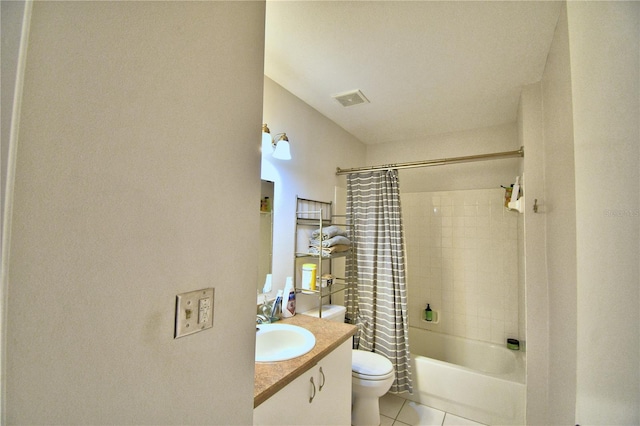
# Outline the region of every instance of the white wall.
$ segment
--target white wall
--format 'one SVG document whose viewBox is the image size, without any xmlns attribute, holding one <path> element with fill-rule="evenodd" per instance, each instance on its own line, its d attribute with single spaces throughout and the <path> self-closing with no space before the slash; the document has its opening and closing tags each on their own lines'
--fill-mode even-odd
<svg viewBox="0 0 640 426">
<path fill-rule="evenodd" d="M 553 424 L 571 424 L 575 422 L 576 342 L 576 224 L 574 142 L 572 116 L 571 69 L 569 61 L 569 44 L 566 11 L 564 6 L 560 15 L 542 79 L 544 142 L 543 148 L 545 177 L 544 212 L 546 223 L 546 248 L 549 316 L 549 389 L 548 402 L 549 422 Z"/>
<path fill-rule="evenodd" d="M 259 131 L 262 111 L 264 2 L 35 2 L 32 15 L 17 159 L 7 304 L 6 399 L 7 424 L 251 424 L 253 399 L 254 300 L 257 253 L 259 178 Z M 198 334 L 173 340 L 175 294 L 215 286 L 214 327 Z"/>
<path fill-rule="evenodd" d="M 549 363 L 549 299 L 546 256 L 546 232 L 544 186 L 544 150 L 541 83 L 536 83 L 523 88 L 521 96 L 518 119 L 520 132 L 520 138 L 525 150 L 525 156 L 523 160 L 525 179 L 525 211 L 523 215 L 524 240 L 523 244 L 524 256 L 524 272 L 526 309 L 525 318 L 526 329 L 527 373 L 527 407 L 526 418 L 527 424 L 538 425 L 549 425 L 548 414 Z M 532 212 L 533 201 L 538 198 L 539 214 Z"/>
<path fill-rule="evenodd" d="M 639 284 L 639 213 L 638 141 L 640 137 L 637 120 L 639 113 L 639 3 L 568 2 L 559 19 L 542 82 L 524 88 L 521 103 L 521 126 L 525 149 L 525 170 L 528 192 L 539 198 L 540 214 L 525 214 L 527 301 L 527 424 L 638 424 L 640 403 Z"/>
<path fill-rule="evenodd" d="M 290 140 L 292 160 L 288 161 L 277 160 L 268 155 L 263 155 L 262 164 L 262 178 L 275 182 L 273 292 L 283 288 L 286 276 L 291 276 L 294 272 L 294 241 L 296 196 L 323 201 L 334 201 L 334 186 L 346 187 L 345 176 L 335 176 L 336 167 L 356 167 L 364 164 L 365 148 L 361 142 L 311 107 L 270 79 L 265 76 L 264 83 L 264 109 L 263 122 L 267 123 L 272 135 L 285 132 Z M 298 311 L 304 310 L 317 300 L 299 294 L 298 301 Z"/>
<path fill-rule="evenodd" d="M 1 79 L 0 86 L 1 90 L 0 109 L 0 242 L 1 261 L 0 268 L 0 369 L 3 378 L 6 365 L 6 331 L 5 326 L 6 310 L 8 247 L 8 228 L 11 218 L 10 210 L 13 202 L 5 199 L 7 194 L 13 195 L 13 188 L 9 181 L 13 182 L 14 162 L 8 159 L 14 157 L 14 151 L 10 152 L 11 140 L 17 138 L 17 126 L 20 108 L 18 103 L 13 101 L 21 98 L 24 69 L 24 56 L 19 53 L 26 48 L 31 7 L 24 1 L 7 2 L 0 2 L 0 16 L 1 46 L 2 58 L 0 75 Z M 6 424 L 6 409 L 5 404 L 6 384 L 4 378 L 0 384 L 0 423 Z"/>
<path fill-rule="evenodd" d="M 520 115 L 521 134 L 527 155 L 524 162 L 528 197 L 525 213 L 525 267 L 527 306 L 527 422 L 531 424 L 570 424 L 574 422 L 576 345 L 575 341 L 576 317 L 576 255 L 575 183 L 574 175 L 571 85 L 566 9 L 562 8 L 541 82 L 524 87 L 521 98 Z M 533 200 L 538 199 L 538 213 L 532 212 Z"/>
<path fill-rule="evenodd" d="M 5 210 L 5 196 L 10 137 L 13 108 L 14 95 L 16 91 L 18 71 L 18 62 L 22 31 L 25 6 L 25 1 L 0 2 L 0 17 L 2 21 L 0 28 L 2 33 L 1 42 L 2 57 L 0 77 L 2 90 L 0 94 L 2 103 L 0 123 L 0 224 L 4 221 Z M 4 229 L 0 225 L 0 240 Z"/>
<path fill-rule="evenodd" d="M 577 265 L 577 356 L 576 421 L 581 424 L 640 424 L 640 317 L 639 313 L 640 221 L 639 141 L 640 91 L 639 75 L 640 63 L 640 2 L 567 2 L 567 9 L 570 46 L 576 181 Z"/>
<path fill-rule="evenodd" d="M 516 122 L 492 127 L 432 136 L 422 139 L 390 144 L 367 145 L 367 165 L 376 165 L 445 158 L 515 150 L 519 149 Z M 512 183 L 518 174 L 520 159 L 514 158 L 480 162 L 400 170 L 400 192 L 444 191 L 462 189 L 481 189 L 494 188 Z"/>
</svg>

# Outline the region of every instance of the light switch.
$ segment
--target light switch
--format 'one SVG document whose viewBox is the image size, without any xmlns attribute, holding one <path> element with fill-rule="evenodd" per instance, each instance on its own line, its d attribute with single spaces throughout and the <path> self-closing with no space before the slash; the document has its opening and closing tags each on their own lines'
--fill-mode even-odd
<svg viewBox="0 0 640 426">
<path fill-rule="evenodd" d="M 200 331 L 213 327 L 214 288 L 208 288 L 190 292 L 179 294 L 176 296 L 175 329 L 174 338 L 182 337 Z"/>
</svg>

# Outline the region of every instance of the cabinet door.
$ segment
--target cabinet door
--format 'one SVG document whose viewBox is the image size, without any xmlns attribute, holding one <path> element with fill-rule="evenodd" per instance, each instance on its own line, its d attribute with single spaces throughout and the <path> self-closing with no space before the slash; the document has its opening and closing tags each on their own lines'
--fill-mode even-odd
<svg viewBox="0 0 640 426">
<path fill-rule="evenodd" d="M 314 393 L 313 386 L 317 397 L 317 385 L 316 378 L 318 370 L 318 366 L 314 366 L 313 368 L 297 378 L 266 401 L 254 409 L 254 425 L 298 425 L 317 424 L 318 419 L 314 404 L 315 399 L 309 402 L 310 398 Z M 314 384 L 310 383 L 313 377 Z"/>
<path fill-rule="evenodd" d="M 352 344 L 350 339 L 341 345 L 320 361 L 316 369 L 316 381 L 317 394 L 313 401 L 313 405 L 321 417 L 318 417 L 323 425 L 349 425 L 351 418 L 351 373 L 352 369 L 351 364 L 351 352 Z"/>
</svg>

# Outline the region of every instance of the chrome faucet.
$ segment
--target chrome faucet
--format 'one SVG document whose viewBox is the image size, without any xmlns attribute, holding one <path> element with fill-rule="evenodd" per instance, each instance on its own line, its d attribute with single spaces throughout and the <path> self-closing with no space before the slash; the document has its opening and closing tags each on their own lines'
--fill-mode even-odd
<svg viewBox="0 0 640 426">
<path fill-rule="evenodd" d="M 258 314 L 257 313 L 256 323 L 259 324 L 266 324 L 270 323 L 269 319 L 264 315 Z"/>
</svg>

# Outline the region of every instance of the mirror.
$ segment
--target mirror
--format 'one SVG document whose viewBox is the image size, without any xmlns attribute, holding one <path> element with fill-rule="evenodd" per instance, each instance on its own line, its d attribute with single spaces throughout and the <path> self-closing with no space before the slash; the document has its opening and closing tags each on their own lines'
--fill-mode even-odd
<svg viewBox="0 0 640 426">
<path fill-rule="evenodd" d="M 272 273 L 273 243 L 273 211 L 274 189 L 274 182 L 261 179 L 260 219 L 260 240 L 259 257 L 258 276 L 256 281 L 259 292 L 262 292 L 265 281 L 266 275 Z"/>
</svg>

